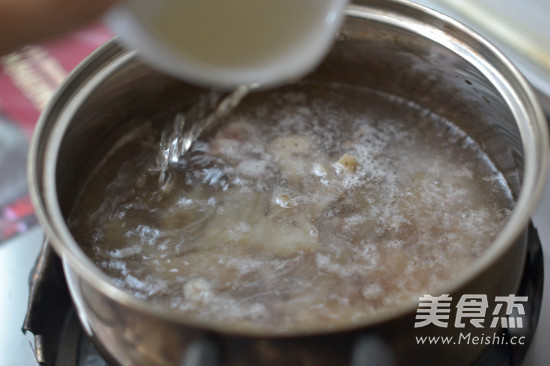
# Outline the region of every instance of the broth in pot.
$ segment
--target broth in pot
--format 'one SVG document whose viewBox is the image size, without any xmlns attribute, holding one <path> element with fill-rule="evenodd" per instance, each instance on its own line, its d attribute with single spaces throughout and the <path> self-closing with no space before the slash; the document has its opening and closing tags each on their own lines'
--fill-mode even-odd
<svg viewBox="0 0 550 366">
<path fill-rule="evenodd" d="M 105 160 L 94 170 L 78 197 L 68 220 L 69 228 L 84 251 L 118 286 L 134 295 L 181 311 L 184 316 L 241 329 L 267 329 L 281 333 L 306 330 L 333 329 L 371 319 L 382 309 L 417 300 L 422 294 L 433 293 L 470 266 L 492 242 L 510 214 L 515 202 L 504 178 L 474 140 L 450 122 L 409 101 L 366 88 L 337 84 L 306 82 L 272 91 L 256 93 L 246 98 L 218 128 L 196 142 L 180 165 L 170 168 L 170 182 L 160 190 L 156 159 L 163 123 L 146 120 L 116 145 Z"/>
</svg>

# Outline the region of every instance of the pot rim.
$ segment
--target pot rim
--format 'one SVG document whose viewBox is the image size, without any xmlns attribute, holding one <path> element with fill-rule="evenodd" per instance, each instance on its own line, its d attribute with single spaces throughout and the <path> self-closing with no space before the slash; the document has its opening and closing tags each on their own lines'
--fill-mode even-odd
<svg viewBox="0 0 550 366">
<path fill-rule="evenodd" d="M 221 333 L 244 336 L 287 337 L 326 334 L 368 327 L 408 314 L 416 310 L 418 303 L 412 301 L 377 312 L 374 316 L 357 323 L 328 328 L 324 327 L 293 330 L 281 332 L 232 327 L 228 329 L 222 324 L 211 323 L 183 316 L 180 311 L 163 307 L 135 297 L 112 284 L 109 279 L 84 253 L 73 238 L 66 225 L 58 203 L 55 176 L 58 152 L 66 129 L 69 125 L 73 114 L 104 78 L 117 71 L 119 67 L 136 57 L 136 52 L 124 50 L 113 39 L 97 49 L 71 73 L 49 102 L 39 119 L 30 148 L 28 166 L 29 192 L 39 221 L 54 248 L 68 266 L 98 291 L 121 304 L 156 317 L 185 326 Z M 508 105 L 517 123 L 523 145 L 525 165 L 521 190 L 512 213 L 502 230 L 490 246 L 470 267 L 445 286 L 433 292 L 433 296 L 445 293 L 451 293 L 473 280 L 497 260 L 513 243 L 526 227 L 542 196 L 548 171 L 548 132 L 545 117 L 531 87 L 518 70 L 506 57 L 484 38 L 455 20 L 423 6 L 404 0 L 382 0 L 360 1 L 347 7 L 346 15 L 373 20 L 402 28 L 438 43 L 451 50 L 474 66 L 494 85 Z M 73 94 L 67 95 L 71 88 L 77 91 Z M 442 29 L 453 32 L 454 38 Z M 90 70 L 95 70 L 91 75 L 85 76 Z"/>
</svg>

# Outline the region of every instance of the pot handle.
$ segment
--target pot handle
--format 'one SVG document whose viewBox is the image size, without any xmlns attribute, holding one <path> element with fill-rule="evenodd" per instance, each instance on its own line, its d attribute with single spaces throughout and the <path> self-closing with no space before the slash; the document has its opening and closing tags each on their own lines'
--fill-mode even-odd
<svg viewBox="0 0 550 366">
<path fill-rule="evenodd" d="M 388 345 L 379 337 L 372 335 L 364 334 L 356 340 L 352 348 L 351 366 L 394 366 L 396 365 L 393 353 Z"/>
<path fill-rule="evenodd" d="M 220 345 L 213 338 L 204 338 L 195 341 L 188 347 L 180 364 L 180 366 L 217 366 L 221 365 L 221 352 Z"/>
</svg>

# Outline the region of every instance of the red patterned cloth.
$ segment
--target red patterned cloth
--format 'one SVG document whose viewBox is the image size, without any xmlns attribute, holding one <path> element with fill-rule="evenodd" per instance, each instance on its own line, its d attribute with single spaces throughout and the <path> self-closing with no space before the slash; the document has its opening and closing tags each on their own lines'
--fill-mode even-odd
<svg viewBox="0 0 550 366">
<path fill-rule="evenodd" d="M 60 39 L 44 44 L 27 46 L 11 54 L 0 58 L 0 241 L 26 230 L 36 222 L 27 192 L 25 171 L 27 151 L 32 132 L 42 110 L 60 84 L 74 67 L 94 50 L 113 36 L 102 24 L 94 25 Z"/>
</svg>

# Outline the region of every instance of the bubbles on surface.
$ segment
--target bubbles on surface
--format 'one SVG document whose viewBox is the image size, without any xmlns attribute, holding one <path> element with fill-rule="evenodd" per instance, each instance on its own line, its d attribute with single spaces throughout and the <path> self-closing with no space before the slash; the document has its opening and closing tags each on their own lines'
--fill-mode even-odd
<svg viewBox="0 0 550 366">
<path fill-rule="evenodd" d="M 473 141 L 456 127 L 404 100 L 367 90 L 338 85 L 307 84 L 248 96 L 226 119 L 223 125 L 193 145 L 184 162 L 171 171 L 172 187 L 160 192 L 154 173 L 144 173 L 156 163 L 158 144 L 121 148 L 120 156 L 86 187 L 69 221 L 73 232 L 86 253 L 121 287 L 134 294 L 179 310 L 191 317 L 243 327 L 274 327 L 280 330 L 331 327 L 365 320 L 380 311 L 436 289 L 458 275 L 483 253 L 511 213 L 513 202 L 505 180 Z"/>
</svg>

